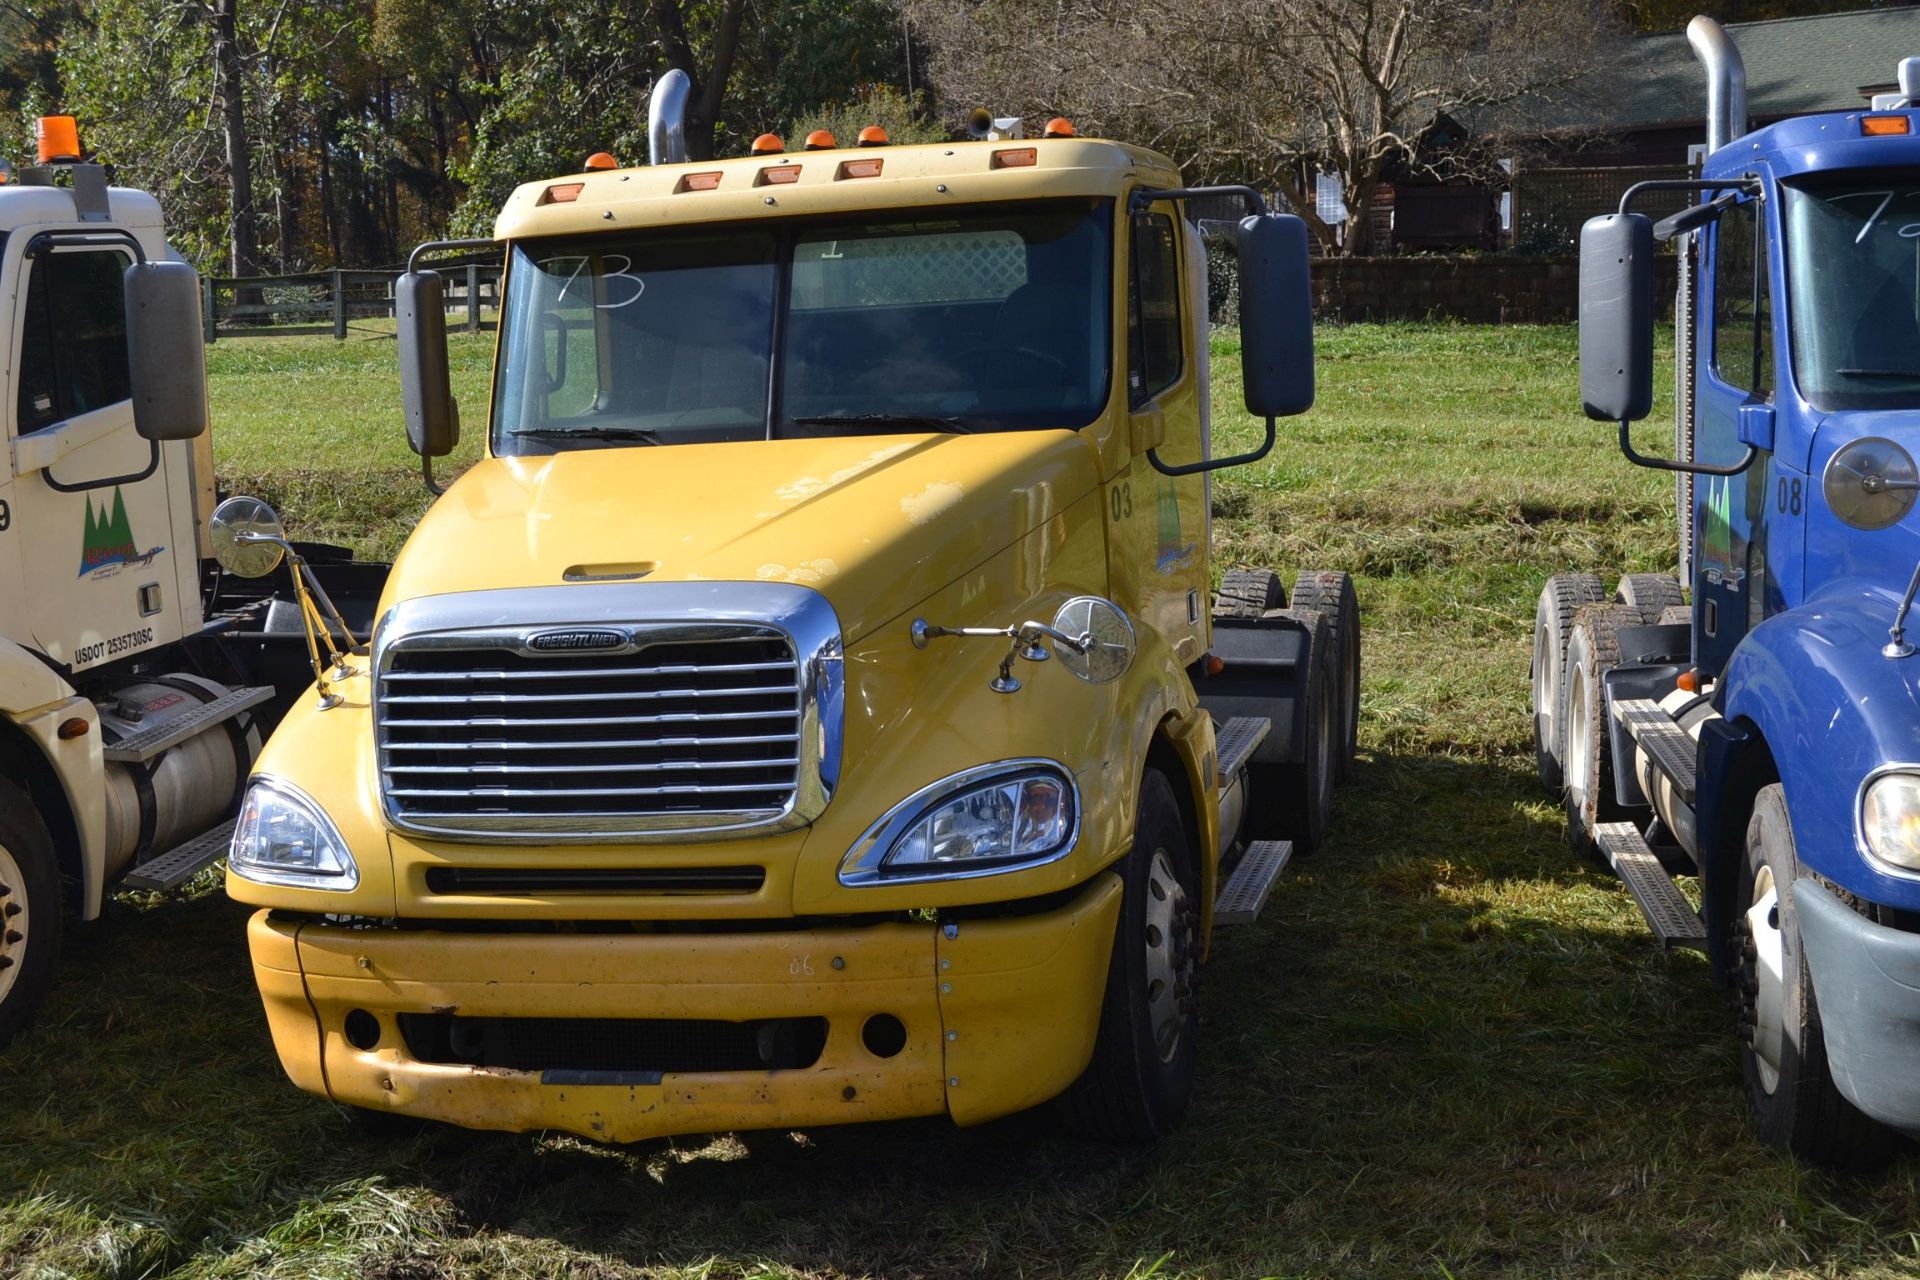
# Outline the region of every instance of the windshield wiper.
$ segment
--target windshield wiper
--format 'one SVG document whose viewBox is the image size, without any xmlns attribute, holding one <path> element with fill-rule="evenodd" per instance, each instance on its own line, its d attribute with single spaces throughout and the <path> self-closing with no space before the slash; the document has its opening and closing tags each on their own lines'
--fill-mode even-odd
<svg viewBox="0 0 1920 1280">
<path fill-rule="evenodd" d="M 1839 375 L 1856 377 L 1902 379 L 1920 379 L 1920 370 L 1873 369 L 1867 368 L 1842 368 L 1834 371 Z"/>
<path fill-rule="evenodd" d="M 661 443 L 657 433 L 639 428 L 590 427 L 586 428 L 528 428 L 510 432 L 512 436 L 546 439 L 582 439 L 609 442 L 632 442 L 656 445 Z"/>
<path fill-rule="evenodd" d="M 961 418 L 955 417 L 870 413 L 808 416 L 791 419 L 795 425 L 812 426 L 855 426 L 900 429 L 922 429 L 958 434 L 976 433 L 977 428 Z"/>
</svg>

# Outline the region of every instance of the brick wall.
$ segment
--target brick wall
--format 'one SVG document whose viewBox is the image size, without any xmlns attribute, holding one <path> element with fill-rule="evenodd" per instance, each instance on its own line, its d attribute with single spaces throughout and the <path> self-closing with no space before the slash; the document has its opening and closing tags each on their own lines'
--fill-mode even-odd
<svg viewBox="0 0 1920 1280">
<path fill-rule="evenodd" d="M 1319 317 L 1347 321 L 1449 318 L 1471 323 L 1569 323 L 1577 319 L 1578 263 L 1574 257 L 1496 256 L 1420 256 L 1315 259 L 1312 267 L 1316 309 Z M 1655 258 L 1655 295 L 1662 318 L 1670 318 L 1677 260 L 1670 254 Z"/>
</svg>

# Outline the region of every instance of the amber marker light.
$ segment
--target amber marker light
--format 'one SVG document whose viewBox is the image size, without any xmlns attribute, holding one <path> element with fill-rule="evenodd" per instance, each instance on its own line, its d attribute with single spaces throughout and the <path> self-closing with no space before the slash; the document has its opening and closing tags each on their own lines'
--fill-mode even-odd
<svg viewBox="0 0 1920 1280">
<path fill-rule="evenodd" d="M 89 722 L 82 718 L 75 717 L 66 720 L 59 725 L 56 731 L 58 739 L 65 741 L 71 741 L 85 736 L 89 731 L 90 727 Z"/>
<path fill-rule="evenodd" d="M 880 176 L 884 162 L 879 158 L 844 161 L 839 167 L 837 179 L 871 178 Z"/>
<path fill-rule="evenodd" d="M 756 136 L 750 145 L 750 154 L 755 155 L 766 155 L 779 154 L 785 150 L 783 140 L 777 135 L 769 132 Z"/>
<path fill-rule="evenodd" d="M 81 154 L 75 118 L 70 115 L 40 116 L 35 127 L 39 163 L 43 165 L 81 160 Z"/>
<path fill-rule="evenodd" d="M 1019 167 L 1030 167 L 1036 165 L 1037 153 L 1035 147 L 1020 148 L 994 151 L 989 167 L 996 169 Z"/>
<path fill-rule="evenodd" d="M 858 147 L 878 147 L 890 145 L 890 138 L 886 131 L 880 125 L 874 124 L 865 127 L 860 130 L 857 141 Z"/>
<path fill-rule="evenodd" d="M 796 183 L 803 167 L 795 163 L 790 165 L 770 166 L 762 169 L 758 177 L 758 185 L 778 185 Z"/>
<path fill-rule="evenodd" d="M 575 182 L 551 185 L 543 192 L 539 203 L 544 204 L 567 203 L 576 202 L 583 188 L 585 183 Z"/>
<path fill-rule="evenodd" d="M 810 151 L 833 149 L 837 146 L 836 138 L 829 130 L 819 129 L 809 133 L 805 141 L 805 150 Z"/>
<path fill-rule="evenodd" d="M 1694 693 L 1698 691 L 1699 682 L 1697 673 L 1691 669 L 1680 673 L 1676 679 L 1676 686 L 1679 690 L 1690 693 Z"/>
<path fill-rule="evenodd" d="M 1906 135 L 1910 133 L 1910 119 L 1903 115 L 1868 115 L 1861 118 L 1861 129 L 1863 136 L 1885 136 Z"/>
<path fill-rule="evenodd" d="M 618 168 L 618 161 L 612 154 L 605 152 L 595 152 L 585 160 L 585 169 L 590 171 L 611 170 Z"/>
<path fill-rule="evenodd" d="M 1214 654 L 1207 654 L 1204 660 L 1204 669 L 1207 676 L 1218 676 L 1225 670 L 1226 666 L 1224 659 Z"/>
<path fill-rule="evenodd" d="M 1070 138 L 1076 136 L 1075 127 L 1071 121 L 1064 117 L 1055 117 L 1047 122 L 1043 130 L 1043 138 Z"/>
<path fill-rule="evenodd" d="M 675 191 L 681 192 L 692 191 L 706 191 L 716 189 L 720 183 L 722 176 L 721 171 L 708 171 L 688 174 L 681 179 Z"/>
</svg>

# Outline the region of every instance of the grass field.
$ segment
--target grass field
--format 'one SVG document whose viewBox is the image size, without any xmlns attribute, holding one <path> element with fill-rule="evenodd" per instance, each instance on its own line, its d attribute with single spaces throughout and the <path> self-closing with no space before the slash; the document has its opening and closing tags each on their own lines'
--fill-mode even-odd
<svg viewBox="0 0 1920 1280">
<path fill-rule="evenodd" d="M 1784 1275 L 1920 1275 L 1920 1165 L 1909 1158 L 1871 1179 L 1841 1180 L 1758 1151 L 1748 1137 L 1730 1014 L 1695 955 L 1661 955 L 1618 885 L 1566 851 L 1559 814 L 1532 780 L 1526 674 L 1533 599 L 1548 572 L 1659 568 L 1671 553 L 1669 481 L 1625 465 L 1606 430 L 1578 417 L 1571 330 L 1363 325 L 1321 333 L 1320 407 L 1284 427 L 1272 460 L 1219 479 L 1214 492 L 1222 559 L 1355 571 L 1367 643 L 1363 754 L 1326 849 L 1290 870 L 1258 926 L 1225 933 L 1207 977 L 1198 1097 L 1184 1127 L 1151 1152 L 1088 1147 L 1061 1136 L 1043 1113 L 965 1132 L 939 1122 L 599 1148 L 565 1138 L 438 1131 L 407 1141 L 370 1140 L 280 1077 L 246 968 L 239 909 L 205 888 L 185 902 L 118 902 L 102 923 L 79 930 L 46 1015 L 0 1062 L 0 1275 L 538 1276 L 789 1277 Z M 221 342 L 210 356 L 222 483 L 273 498 L 296 533 L 390 553 L 425 503 L 400 429 L 389 342 Z M 472 432 L 482 420 L 488 339 L 456 338 L 461 398 Z M 1216 403 L 1232 444 L 1255 434 L 1237 407 L 1236 347 L 1215 342 Z"/>
</svg>

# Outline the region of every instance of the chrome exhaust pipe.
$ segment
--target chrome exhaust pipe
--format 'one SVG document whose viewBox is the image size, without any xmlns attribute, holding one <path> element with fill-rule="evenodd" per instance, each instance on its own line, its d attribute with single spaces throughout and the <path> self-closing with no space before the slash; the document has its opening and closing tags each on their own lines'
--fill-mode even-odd
<svg viewBox="0 0 1920 1280">
<path fill-rule="evenodd" d="M 1706 73 L 1708 84 L 1707 122 L 1707 150 L 1710 155 L 1748 132 L 1746 79 L 1743 60 L 1735 43 L 1718 22 L 1701 14 L 1691 20 L 1686 31 L 1688 41 Z"/>
<path fill-rule="evenodd" d="M 686 162 L 685 117 L 691 89 L 691 80 L 686 72 L 676 68 L 668 71 L 655 82 L 649 98 L 648 125 L 650 165 Z"/>
</svg>

